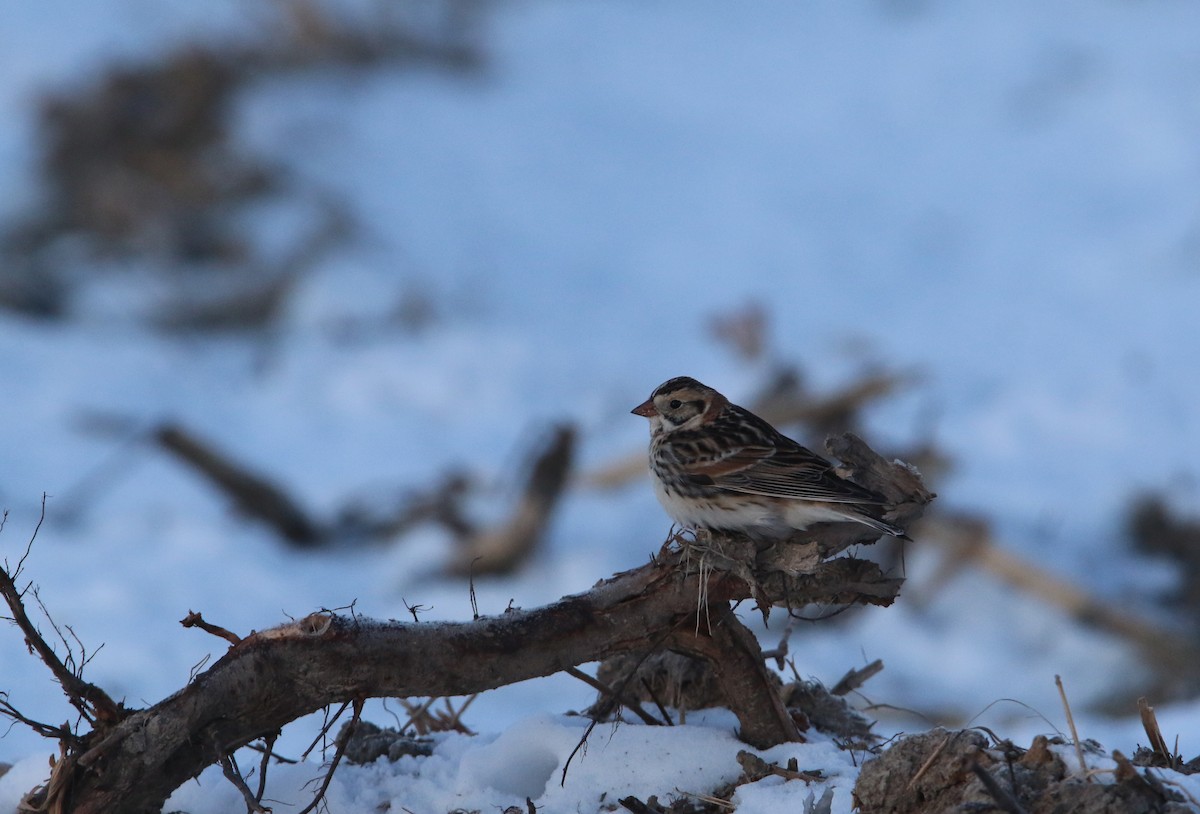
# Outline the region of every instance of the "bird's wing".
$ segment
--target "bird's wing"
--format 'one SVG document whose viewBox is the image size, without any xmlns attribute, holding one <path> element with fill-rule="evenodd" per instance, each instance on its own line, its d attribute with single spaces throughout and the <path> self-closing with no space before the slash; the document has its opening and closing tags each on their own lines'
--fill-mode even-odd
<svg viewBox="0 0 1200 814">
<path fill-rule="evenodd" d="M 727 438 L 724 443 L 712 445 L 702 452 L 695 449 L 676 458 L 676 463 L 688 477 L 731 491 L 774 497 L 849 503 L 884 505 L 886 501 L 880 495 L 838 476 L 829 461 L 782 435 L 778 435 L 773 444 L 737 443 Z"/>
</svg>

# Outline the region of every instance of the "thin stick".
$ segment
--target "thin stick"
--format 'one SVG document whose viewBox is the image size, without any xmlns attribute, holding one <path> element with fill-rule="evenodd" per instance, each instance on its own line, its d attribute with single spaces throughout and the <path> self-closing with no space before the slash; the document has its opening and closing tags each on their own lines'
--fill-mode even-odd
<svg viewBox="0 0 1200 814">
<path fill-rule="evenodd" d="M 327 720 L 320 731 L 306 750 L 301 754 L 301 760 L 305 760 L 321 740 L 328 734 L 332 727 L 351 703 L 348 701 L 343 703 L 331 719 Z"/>
<path fill-rule="evenodd" d="M 340 740 L 337 746 L 334 757 L 320 787 L 312 801 L 297 814 L 311 814 L 322 801 L 331 782 L 332 777 L 344 754 L 350 739 L 348 736 Z M 350 731 L 354 729 L 361 717 L 361 713 L 364 705 L 364 699 L 359 698 L 353 701 L 353 714 L 349 723 Z"/>
<path fill-rule="evenodd" d="M 860 688 L 868 680 L 882 670 L 884 665 L 881 659 L 877 659 L 862 668 L 849 670 L 834 686 L 830 691 L 831 695 L 842 696 Z"/>
<path fill-rule="evenodd" d="M 643 687 L 650 696 L 668 726 L 674 726 L 673 722 L 665 707 L 658 697 L 658 695 L 651 686 L 644 676 L 641 680 Z"/>
<path fill-rule="evenodd" d="M 951 736 L 947 735 L 933 751 L 910 780 L 905 789 L 912 789 L 920 779 L 930 768 L 944 750 L 951 740 Z"/>
<path fill-rule="evenodd" d="M 266 781 L 270 758 L 275 741 L 279 734 L 277 732 L 263 738 L 264 744 L 259 770 L 258 786 L 255 799 L 261 801 L 265 792 Z"/>
<path fill-rule="evenodd" d="M 0 594 L 8 605 L 12 614 L 11 620 L 21 630 L 30 649 L 34 651 L 50 670 L 67 695 L 71 703 L 88 722 L 96 720 L 108 723 L 116 723 L 125 718 L 127 713 L 101 689 L 70 670 L 57 655 L 28 616 L 23 603 L 24 591 L 17 588 L 14 577 L 19 574 L 45 516 L 45 495 L 43 495 L 42 515 L 25 551 L 12 573 L 5 568 L 0 568 Z"/>
<path fill-rule="evenodd" d="M 261 805 L 260 798 L 256 798 L 254 794 L 250 789 L 243 778 L 232 754 L 223 754 L 219 761 L 224 775 L 238 790 L 242 795 L 246 803 L 248 812 L 255 814 L 271 814 L 272 810 Z"/>
<path fill-rule="evenodd" d="M 652 653 L 659 649 L 673 631 L 672 629 L 666 629 L 644 653 L 630 672 L 614 690 L 614 694 L 618 696 L 624 694 L 626 688 L 638 669 Z M 574 758 L 586 745 L 587 740 L 591 733 L 599 722 L 599 717 L 592 719 L 581 738 L 564 763 L 560 778 L 560 786 L 565 786 L 565 781 L 570 765 Z"/>
<path fill-rule="evenodd" d="M 446 705 L 448 710 L 449 716 L 446 721 L 446 726 L 460 731 L 465 730 L 469 731 L 461 722 L 462 716 L 478 696 L 478 693 L 473 693 L 465 699 L 461 707 L 456 710 L 452 707 L 449 699 L 446 699 Z"/>
<path fill-rule="evenodd" d="M 1060 675 L 1055 674 L 1055 682 L 1060 694 L 1069 728 L 1071 733 L 1078 761 L 1080 765 L 1080 769 L 1086 776 L 1087 770 L 1084 758 L 1083 749 L 1078 734 L 1062 680 Z"/>
<path fill-rule="evenodd" d="M 1174 753 L 1168 750 L 1164 737 L 1158 724 L 1154 710 L 1149 704 L 1145 697 L 1139 697 L 1137 703 L 1142 724 L 1153 750 L 1163 758 L 1168 761 L 1169 765 L 1174 766 Z"/>
<path fill-rule="evenodd" d="M 200 613 L 189 610 L 188 614 L 180 623 L 184 628 L 197 627 L 210 634 L 229 641 L 233 645 L 241 644 L 242 638 L 222 627 L 215 625 L 204 620 Z"/>
<path fill-rule="evenodd" d="M 976 759 L 971 765 L 972 772 L 976 775 L 999 808 L 1009 814 L 1028 814 L 1025 810 L 1013 796 L 999 784 L 992 774 L 982 767 Z"/>
<path fill-rule="evenodd" d="M 564 672 L 589 685 L 603 695 L 611 699 L 620 705 L 624 706 L 640 718 L 646 725 L 662 725 L 662 722 L 654 718 L 637 704 L 626 698 L 618 697 L 616 691 L 606 684 L 574 667 L 568 667 Z"/>
<path fill-rule="evenodd" d="M 401 703 L 409 714 L 409 718 L 400 729 L 401 733 L 411 725 L 413 726 L 418 735 L 426 735 L 430 730 L 429 726 L 420 720 L 428 711 L 431 706 L 438 700 L 438 696 L 430 696 L 427 700 L 420 705 L 413 705 L 406 699 L 399 699 Z"/>
</svg>

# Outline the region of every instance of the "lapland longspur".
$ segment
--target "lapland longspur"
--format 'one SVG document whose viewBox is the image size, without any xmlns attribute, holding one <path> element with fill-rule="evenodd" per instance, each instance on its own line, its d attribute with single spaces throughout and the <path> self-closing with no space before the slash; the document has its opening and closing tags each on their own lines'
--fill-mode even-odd
<svg viewBox="0 0 1200 814">
<path fill-rule="evenodd" d="M 853 521 L 890 535 L 907 538 L 903 530 L 881 518 L 888 504 L 882 496 L 837 475 L 830 462 L 788 437 L 751 412 L 730 402 L 725 396 L 690 377 L 676 377 L 660 385 L 647 400 L 631 411 L 650 420 L 650 468 L 657 498 L 675 522 L 686 528 L 735 531 L 760 539 L 782 539 L 817 522 Z"/>
</svg>

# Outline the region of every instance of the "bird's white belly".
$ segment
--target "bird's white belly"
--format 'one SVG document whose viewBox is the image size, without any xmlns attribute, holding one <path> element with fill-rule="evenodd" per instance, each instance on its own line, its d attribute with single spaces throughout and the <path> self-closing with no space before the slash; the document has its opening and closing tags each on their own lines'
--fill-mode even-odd
<svg viewBox="0 0 1200 814">
<path fill-rule="evenodd" d="M 846 512 L 832 506 L 797 500 L 781 500 L 746 494 L 722 493 L 711 498 L 696 496 L 686 497 L 665 488 L 661 480 L 655 476 L 653 480 L 654 492 L 661 505 L 676 523 L 687 528 L 723 529 L 776 534 L 785 534 L 791 530 L 802 530 L 815 523 L 852 519 Z"/>
</svg>

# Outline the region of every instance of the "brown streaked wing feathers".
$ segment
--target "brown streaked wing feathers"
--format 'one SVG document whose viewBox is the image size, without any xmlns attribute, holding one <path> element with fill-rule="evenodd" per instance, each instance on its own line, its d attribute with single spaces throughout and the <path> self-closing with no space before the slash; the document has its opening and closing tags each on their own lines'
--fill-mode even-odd
<svg viewBox="0 0 1200 814">
<path fill-rule="evenodd" d="M 672 456 L 688 475 L 710 479 L 714 486 L 734 491 L 771 497 L 882 505 L 886 502 L 882 497 L 867 489 L 837 476 L 830 462 L 783 435 L 753 414 L 735 407 L 732 421 L 718 420 L 709 425 L 708 432 L 726 436 L 718 442 L 707 444 L 683 441 L 679 446 L 691 446 L 690 454 Z"/>
</svg>

